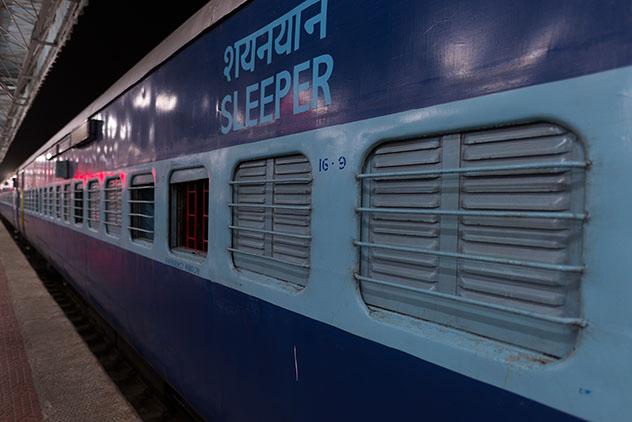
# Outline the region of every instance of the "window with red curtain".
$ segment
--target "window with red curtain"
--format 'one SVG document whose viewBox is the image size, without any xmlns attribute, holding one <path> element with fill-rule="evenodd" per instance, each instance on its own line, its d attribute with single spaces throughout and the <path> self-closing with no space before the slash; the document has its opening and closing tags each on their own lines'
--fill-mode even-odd
<svg viewBox="0 0 632 422">
<path fill-rule="evenodd" d="M 200 255 L 206 255 L 208 248 L 208 216 L 209 194 L 209 179 L 200 179 L 171 184 L 172 190 L 172 211 L 174 214 L 172 218 L 171 241 L 171 247 Z"/>
</svg>

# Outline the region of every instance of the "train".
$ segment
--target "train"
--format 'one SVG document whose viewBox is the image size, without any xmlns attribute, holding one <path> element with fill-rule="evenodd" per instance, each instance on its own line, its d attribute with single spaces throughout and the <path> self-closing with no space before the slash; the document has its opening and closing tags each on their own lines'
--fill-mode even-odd
<svg viewBox="0 0 632 422">
<path fill-rule="evenodd" d="M 181 397 L 205 420 L 246 421 L 399 420 L 565 420 L 624 421 L 632 419 L 632 264 L 631 181 L 632 133 L 632 4 L 616 0 L 503 1 L 329 0 L 212 0 L 15 170 L 15 187 L 0 194 L 0 212 Z"/>
</svg>

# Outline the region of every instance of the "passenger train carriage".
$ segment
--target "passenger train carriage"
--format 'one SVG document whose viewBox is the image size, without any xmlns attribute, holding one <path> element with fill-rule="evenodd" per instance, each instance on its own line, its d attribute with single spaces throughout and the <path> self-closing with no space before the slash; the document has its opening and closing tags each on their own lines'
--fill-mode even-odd
<svg viewBox="0 0 632 422">
<path fill-rule="evenodd" d="M 632 5 L 623 1 L 454 1 L 236 0 L 212 1 L 18 168 L 16 191 L 3 193 L 1 211 L 183 398 L 207 420 L 307 420 L 548 419 L 631 420 L 632 414 L 632 292 L 630 162 L 632 155 Z"/>
</svg>

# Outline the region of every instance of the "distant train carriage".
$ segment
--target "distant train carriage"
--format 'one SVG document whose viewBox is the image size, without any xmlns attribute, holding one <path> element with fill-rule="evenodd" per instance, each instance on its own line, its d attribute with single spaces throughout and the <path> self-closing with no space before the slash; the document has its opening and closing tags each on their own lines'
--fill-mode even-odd
<svg viewBox="0 0 632 422">
<path fill-rule="evenodd" d="M 444 1 L 323 0 L 235 1 L 212 1 L 32 156 L 16 173 L 17 190 L 0 194 L 0 210 L 22 233 L 189 404 L 207 420 L 401 420 L 577 418 L 608 421 L 632 419 L 632 306 L 632 225 L 629 218 L 632 145 L 632 4 L 622 1 Z"/>
</svg>

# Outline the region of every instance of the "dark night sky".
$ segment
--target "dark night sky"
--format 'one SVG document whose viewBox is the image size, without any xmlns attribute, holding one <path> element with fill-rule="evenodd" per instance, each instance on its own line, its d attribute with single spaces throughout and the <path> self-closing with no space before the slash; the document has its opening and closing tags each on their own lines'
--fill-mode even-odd
<svg viewBox="0 0 632 422">
<path fill-rule="evenodd" d="M 42 86 L 0 168 L 0 181 L 5 178 L 60 129 L 100 95 L 166 37 L 204 5 L 209 0 L 185 0 L 173 2 L 161 2 L 153 0 L 90 0 L 74 28 L 70 39 L 62 50 Z"/>
</svg>

